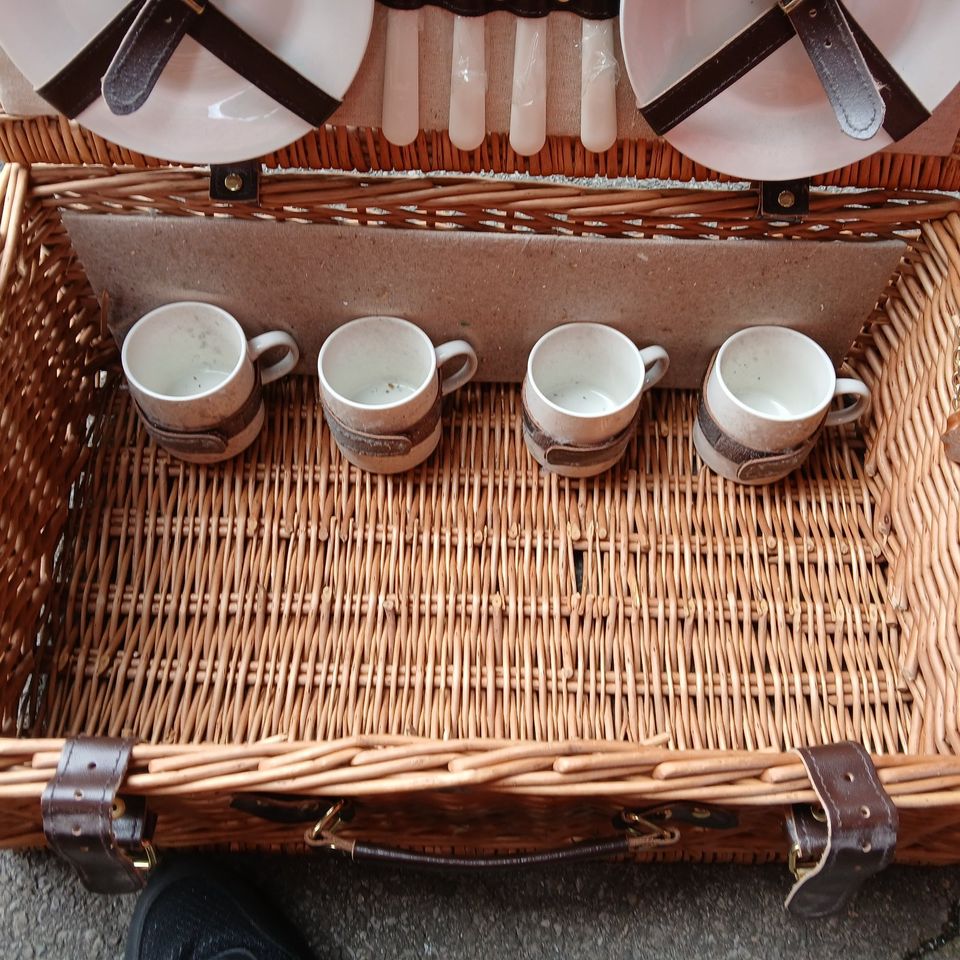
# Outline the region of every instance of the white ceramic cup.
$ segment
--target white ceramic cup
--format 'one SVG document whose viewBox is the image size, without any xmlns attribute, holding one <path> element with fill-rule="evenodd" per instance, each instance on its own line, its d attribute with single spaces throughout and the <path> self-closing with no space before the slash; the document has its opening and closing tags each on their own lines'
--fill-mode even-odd
<svg viewBox="0 0 960 960">
<path fill-rule="evenodd" d="M 718 351 L 703 391 L 710 415 L 723 434 L 742 446 L 758 451 L 781 451 L 799 448 L 815 437 L 821 427 L 843 424 L 857 419 L 869 408 L 870 390 L 861 380 L 837 377 L 832 362 L 820 345 L 799 331 L 777 326 L 757 326 L 743 329 L 727 339 Z M 698 425 L 694 432 L 694 439 L 699 453 L 708 466 L 729 479 L 742 480 L 737 464 L 722 456 L 708 443 Z M 843 396 L 854 398 L 840 409 L 828 411 L 834 399 Z"/>
<path fill-rule="evenodd" d="M 167 304 L 151 311 L 137 321 L 124 338 L 120 357 L 130 390 L 157 441 L 175 455 L 190 462 L 209 463 L 231 458 L 250 445 L 263 427 L 264 415 L 262 400 L 256 408 L 254 363 L 268 350 L 285 347 L 286 353 L 278 362 L 260 369 L 260 379 L 264 385 L 291 372 L 300 357 L 297 342 L 287 332 L 273 331 L 248 339 L 237 320 L 225 310 L 207 303 L 188 301 Z M 220 430 L 233 421 L 238 430 Z M 176 435 L 185 434 L 182 443 Z M 236 423 L 239 414 L 244 422 Z"/>
<path fill-rule="evenodd" d="M 662 379 L 669 367 L 669 356 L 661 346 L 652 346 L 640 349 L 625 335 L 612 327 L 596 323 L 571 323 L 552 329 L 538 340 L 529 354 L 523 389 L 523 400 L 526 413 L 543 434 L 560 446 L 583 447 L 603 444 L 625 431 L 637 416 L 642 394 Z M 532 456 L 546 469 L 569 477 L 593 476 L 610 468 L 623 455 L 623 447 L 586 465 L 559 465 L 549 462 L 545 449 L 524 433 Z"/>
<path fill-rule="evenodd" d="M 428 458 L 440 440 L 439 398 L 464 386 L 475 374 L 478 360 L 472 346 L 465 340 L 452 341 L 435 347 L 424 331 L 406 319 L 384 316 L 371 316 L 354 319 L 335 330 L 325 341 L 318 356 L 318 369 L 322 400 L 331 429 L 345 458 L 359 468 L 380 474 L 406 471 Z M 459 368 L 441 380 L 438 368 L 459 357 L 464 358 Z M 404 450 L 390 449 L 390 439 L 412 434 L 413 439 Z M 369 442 L 349 442 L 342 437 L 342 429 L 369 437 Z M 378 437 L 384 440 L 384 450 L 377 451 Z"/>
</svg>

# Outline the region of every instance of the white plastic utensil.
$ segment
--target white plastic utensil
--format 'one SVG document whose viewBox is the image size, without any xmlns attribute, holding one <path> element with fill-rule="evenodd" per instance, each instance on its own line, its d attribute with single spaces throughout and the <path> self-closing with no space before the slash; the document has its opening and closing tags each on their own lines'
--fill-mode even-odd
<svg viewBox="0 0 960 960">
<path fill-rule="evenodd" d="M 617 135 L 616 92 L 618 70 L 614 42 L 614 20 L 592 20 L 584 19 L 582 25 L 581 68 L 581 141 L 588 151 L 605 152 L 615 143 Z"/>
<path fill-rule="evenodd" d="M 527 156 L 534 154 L 543 148 L 546 138 L 547 18 L 526 18 L 518 17 L 516 27 L 515 51 L 510 134 L 510 145 L 517 154 Z"/>
<path fill-rule="evenodd" d="M 458 150 L 473 150 L 480 146 L 486 134 L 486 94 L 487 78 L 485 56 L 485 21 L 483 17 L 467 17 L 457 15 L 454 20 L 448 129 L 451 142 Z"/>
<path fill-rule="evenodd" d="M 399 10 L 387 9 L 385 62 L 381 128 L 388 141 L 397 146 L 406 146 L 415 140 L 419 132 L 419 9 Z"/>
</svg>

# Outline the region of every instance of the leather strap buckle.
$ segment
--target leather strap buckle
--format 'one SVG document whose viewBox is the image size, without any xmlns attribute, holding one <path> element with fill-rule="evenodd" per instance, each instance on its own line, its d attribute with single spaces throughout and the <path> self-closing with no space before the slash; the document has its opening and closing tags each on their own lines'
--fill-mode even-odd
<svg viewBox="0 0 960 960">
<path fill-rule="evenodd" d="M 896 808 L 880 782 L 869 755 L 859 744 L 848 742 L 798 750 L 820 804 L 794 806 L 785 825 L 790 839 L 789 866 L 796 880 L 786 902 L 787 909 L 796 915 L 809 918 L 827 916 L 843 908 L 869 877 L 886 867 L 893 859 L 897 840 L 898 817 Z"/>
<path fill-rule="evenodd" d="M 148 810 L 142 797 L 120 798 L 118 791 L 127 770 L 135 741 L 131 739 L 77 737 L 67 742 L 61 754 L 56 773 L 44 789 L 41 800 L 44 833 L 50 846 L 73 867 L 86 887 L 94 892 L 114 894 L 139 891 L 145 884 L 146 875 L 156 862 L 151 842 L 156 819 Z"/>
</svg>

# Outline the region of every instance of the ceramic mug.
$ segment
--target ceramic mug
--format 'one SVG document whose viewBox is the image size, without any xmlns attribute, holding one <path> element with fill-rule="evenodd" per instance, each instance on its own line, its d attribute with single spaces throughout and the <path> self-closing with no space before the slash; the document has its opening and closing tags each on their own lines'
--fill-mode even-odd
<svg viewBox="0 0 960 960">
<path fill-rule="evenodd" d="M 425 332 L 408 320 L 385 316 L 370 316 L 353 320 L 336 329 L 323 343 L 318 360 L 321 395 L 327 424 L 343 456 L 358 468 L 378 473 L 402 473 L 427 459 L 437 446 L 441 435 L 440 399 L 466 384 L 475 374 L 478 359 L 472 346 L 462 339 L 435 347 Z M 447 377 L 440 377 L 440 367 L 461 356 L 462 364 Z"/>
<path fill-rule="evenodd" d="M 805 461 L 822 428 L 855 421 L 869 408 L 870 390 L 860 379 L 837 378 L 832 362 L 820 345 L 802 333 L 783 326 L 757 326 L 738 331 L 725 341 L 708 369 L 693 437 L 698 454 L 711 469 L 728 479 L 746 483 L 765 483 L 781 479 Z M 836 397 L 852 397 L 841 409 L 829 410 Z"/>
<path fill-rule="evenodd" d="M 524 439 L 531 454 L 543 468 L 567 477 L 583 477 L 597 475 L 613 466 L 622 456 L 635 431 L 642 393 L 660 381 L 669 367 L 668 353 L 660 345 L 639 349 L 626 335 L 609 326 L 596 323 L 573 323 L 554 328 L 539 339 L 529 354 L 523 389 Z"/>
<path fill-rule="evenodd" d="M 234 316 L 209 303 L 187 301 L 167 304 L 151 311 L 135 322 L 122 343 L 121 360 L 131 392 L 148 433 L 171 454 L 189 462 L 210 463 L 232 458 L 250 445 L 263 427 L 264 410 L 260 387 L 291 372 L 300 357 L 297 343 L 287 332 L 273 331 L 248 339 Z M 273 364 L 259 369 L 256 362 L 266 351 L 284 347 L 285 355 Z"/>
</svg>

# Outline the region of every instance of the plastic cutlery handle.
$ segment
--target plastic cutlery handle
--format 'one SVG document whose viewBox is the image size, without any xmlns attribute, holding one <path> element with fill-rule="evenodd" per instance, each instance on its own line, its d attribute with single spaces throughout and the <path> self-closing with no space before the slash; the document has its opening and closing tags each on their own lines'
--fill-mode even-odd
<svg viewBox="0 0 960 960">
<path fill-rule="evenodd" d="M 581 129 L 581 141 L 587 150 L 601 152 L 608 150 L 616 142 L 617 134 L 616 91 L 618 72 L 614 42 L 614 20 L 593 21 L 584 19 L 582 24 Z"/>
<path fill-rule="evenodd" d="M 519 155 L 528 156 L 536 153 L 543 148 L 546 138 L 546 79 L 547 75 L 546 50 L 546 19 L 517 18 L 510 137 L 511 148 Z"/>
<path fill-rule="evenodd" d="M 450 140 L 455 147 L 462 150 L 473 150 L 480 146 L 486 134 L 485 99 L 487 80 L 485 57 L 485 22 L 483 17 L 471 17 L 457 16 L 454 21 L 450 99 L 448 127 Z"/>
<path fill-rule="evenodd" d="M 388 9 L 387 13 L 384 81 L 382 111 L 382 130 L 388 141 L 398 146 L 404 146 L 414 141 L 419 132 L 419 9 L 405 10 Z"/>
</svg>

